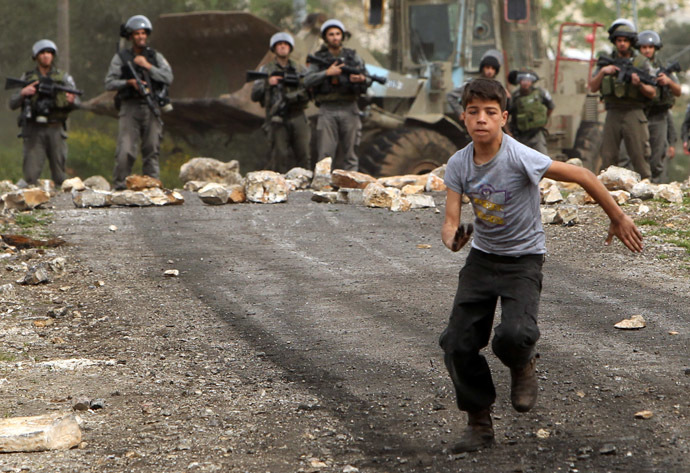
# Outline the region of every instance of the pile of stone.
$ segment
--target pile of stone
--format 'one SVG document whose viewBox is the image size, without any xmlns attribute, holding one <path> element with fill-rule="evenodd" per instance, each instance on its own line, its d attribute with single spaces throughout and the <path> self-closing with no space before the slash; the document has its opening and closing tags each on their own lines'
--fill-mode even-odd
<svg viewBox="0 0 690 473">
<path fill-rule="evenodd" d="M 364 173 L 336 169 L 332 171 L 332 158 L 325 158 L 317 163 L 313 172 L 303 168 L 293 168 L 284 175 L 271 171 L 262 171 L 250 172 L 243 178 L 240 173 L 237 161 L 226 163 L 210 158 L 194 158 L 181 167 L 180 178 L 184 183 L 185 190 L 196 192 L 204 203 L 215 205 L 247 202 L 262 203 L 278 203 L 287 201 L 289 193 L 294 191 L 311 190 L 314 202 L 352 204 L 384 208 L 396 211 L 403 211 L 419 208 L 435 207 L 433 196 L 424 193 L 445 190 L 443 180 L 445 165 L 426 175 L 395 176 L 377 179 Z"/>
<path fill-rule="evenodd" d="M 627 169 L 615 166 L 611 166 L 601 172 L 597 177 L 608 190 L 612 197 L 619 205 L 653 199 L 671 203 L 682 203 L 684 195 L 690 188 L 690 179 L 682 183 L 675 182 L 668 184 L 653 184 L 647 179 L 641 180 L 639 174 Z M 578 222 L 577 210 L 580 205 L 597 204 L 595 200 L 577 184 L 560 182 L 545 178 L 540 182 L 542 223 L 571 225 Z M 565 192 L 567 197 L 562 196 Z"/>
<path fill-rule="evenodd" d="M 134 206 L 138 207 L 172 205 L 179 205 L 184 203 L 184 198 L 179 192 L 163 188 L 162 181 L 148 176 L 132 175 L 127 177 L 126 182 L 127 189 L 122 191 L 111 191 L 109 183 L 102 176 L 94 176 L 82 182 L 78 177 L 66 180 L 62 183 L 62 191 L 71 192 L 74 205 L 79 208 L 89 208 L 119 206 Z"/>
</svg>

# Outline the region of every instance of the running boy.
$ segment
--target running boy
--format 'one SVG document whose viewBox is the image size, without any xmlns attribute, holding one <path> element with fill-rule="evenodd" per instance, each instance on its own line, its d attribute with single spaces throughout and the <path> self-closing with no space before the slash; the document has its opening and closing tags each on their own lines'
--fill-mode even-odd
<svg viewBox="0 0 690 473">
<path fill-rule="evenodd" d="M 537 314 L 542 282 L 542 264 L 546 250 L 544 232 L 541 224 L 539 182 L 542 177 L 578 183 L 595 199 L 608 215 L 611 221 L 605 244 L 609 245 L 615 234 L 632 252 L 641 252 L 643 248 L 641 234 L 630 217 L 624 214 L 605 188 L 589 170 L 556 161 L 520 143 L 501 131 L 507 120 L 505 89 L 495 80 L 475 79 L 468 84 L 463 93 L 464 121 L 473 142 L 450 157 L 445 174 L 447 193 L 445 218 L 441 234 L 443 242 L 451 251 L 457 251 L 469 241 L 473 226 L 461 225 L 461 195 L 469 195 L 475 214 L 475 238 L 460 276 L 449 324 L 440 337 L 440 344 L 445 353 L 444 360 L 455 388 L 458 408 L 468 413 L 468 425 L 459 441 L 452 449 L 453 453 L 473 451 L 490 446 L 494 438 L 490 410 L 496 395 L 488 364 L 480 350 L 488 345 L 497 301 L 501 299 L 501 323 L 496 327 L 492 345 L 493 352 L 511 371 L 511 401 L 517 412 L 526 412 L 535 405 L 538 390 L 535 372 L 535 345 L 540 334 L 537 325 Z"/>
</svg>

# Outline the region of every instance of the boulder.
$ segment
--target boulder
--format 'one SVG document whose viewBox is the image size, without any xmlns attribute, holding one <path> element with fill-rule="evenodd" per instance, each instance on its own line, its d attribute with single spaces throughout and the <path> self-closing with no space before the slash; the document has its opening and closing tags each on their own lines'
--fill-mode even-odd
<svg viewBox="0 0 690 473">
<path fill-rule="evenodd" d="M 436 207 L 434 199 L 431 195 L 423 194 L 414 194 L 404 195 L 404 191 L 403 193 L 404 197 L 409 201 L 411 205 L 411 209 L 430 208 L 434 208 Z"/>
<path fill-rule="evenodd" d="M 683 203 L 683 192 L 678 184 L 673 184 L 660 184 L 655 192 L 654 197 L 656 199 L 664 200 L 671 203 Z"/>
<path fill-rule="evenodd" d="M 331 174 L 332 158 L 328 157 L 318 162 L 315 167 L 314 174 L 311 184 L 311 188 L 314 190 L 319 191 L 331 190 Z"/>
<path fill-rule="evenodd" d="M 251 202 L 262 203 L 279 203 L 287 201 L 289 191 L 287 182 L 283 176 L 273 171 L 258 171 L 247 173 L 245 181 L 245 189 L 246 199 Z"/>
<path fill-rule="evenodd" d="M 182 182 L 186 183 L 190 181 L 201 181 L 214 182 L 224 184 L 242 184 L 242 177 L 240 173 L 239 164 L 238 160 L 232 160 L 228 162 L 224 162 L 213 158 L 203 157 L 195 157 L 181 166 L 179 177 Z"/>
<path fill-rule="evenodd" d="M 229 197 L 229 190 L 223 185 L 218 183 L 210 182 L 198 191 L 198 196 L 204 203 L 212 205 L 222 205 L 228 203 Z"/>
<path fill-rule="evenodd" d="M 349 171 L 337 169 L 331 173 L 331 184 L 336 187 L 355 188 L 359 188 L 364 189 L 369 183 L 377 181 L 376 179 L 367 174 L 355 171 Z"/>
<path fill-rule="evenodd" d="M 82 180 L 78 176 L 73 178 L 67 179 L 62 182 L 61 189 L 64 192 L 81 191 L 85 189 L 85 185 Z"/>
<path fill-rule="evenodd" d="M 390 210 L 394 212 L 408 211 L 413 207 L 409 199 L 401 194 L 397 194 L 397 195 L 393 197 L 391 204 Z"/>
<path fill-rule="evenodd" d="M 127 177 L 125 182 L 128 190 L 137 191 L 153 188 L 162 188 L 163 186 L 162 182 L 159 179 L 144 175 L 131 175 Z"/>
<path fill-rule="evenodd" d="M 99 175 L 95 175 L 88 178 L 83 182 L 84 186 L 93 190 L 108 191 L 112 190 L 110 183 L 104 177 Z"/>
<path fill-rule="evenodd" d="M 552 224 L 557 223 L 558 214 L 556 209 L 552 207 L 541 207 L 541 220 L 543 224 Z"/>
<path fill-rule="evenodd" d="M 4 207 L 6 209 L 12 209 L 20 211 L 31 210 L 49 201 L 50 197 L 50 193 L 38 188 L 28 188 L 8 193 L 3 195 Z"/>
<path fill-rule="evenodd" d="M 50 450 L 65 450 L 79 445 L 82 439 L 81 431 L 76 416 L 72 414 L 56 412 L 51 414 L 29 417 L 21 417 L 7 418 L 0 420 L 0 452 L 6 453 L 13 452 L 36 452 Z"/>
<path fill-rule="evenodd" d="M 315 202 L 322 203 L 328 203 L 333 204 L 337 202 L 338 196 L 338 192 L 332 191 L 314 191 L 312 194 L 311 200 Z"/>
<path fill-rule="evenodd" d="M 227 186 L 229 193 L 228 203 L 242 203 L 246 202 L 246 195 L 244 185 L 234 184 Z"/>
<path fill-rule="evenodd" d="M 288 182 L 290 186 L 291 190 L 302 190 L 308 188 L 314 176 L 314 172 L 300 167 L 296 167 L 289 170 L 285 175 L 285 177 Z"/>
<path fill-rule="evenodd" d="M 445 186 L 443 178 L 437 175 L 432 172 L 427 177 L 425 184 L 425 192 L 441 192 L 446 190 L 446 186 Z"/>
<path fill-rule="evenodd" d="M 612 190 L 624 190 L 630 192 L 636 184 L 640 182 L 640 175 L 636 172 L 623 168 L 615 166 L 610 166 L 606 170 L 601 172 L 598 178 L 607 189 Z"/>
<path fill-rule="evenodd" d="M 400 197 L 400 190 L 393 187 L 385 187 L 377 182 L 368 185 L 363 192 L 364 205 L 371 207 L 386 208 L 390 209 L 395 199 Z"/>
<path fill-rule="evenodd" d="M 126 206 L 136 206 L 140 207 L 153 205 L 152 203 L 145 193 L 141 191 L 124 190 L 111 193 L 111 201 L 113 205 Z"/>
<path fill-rule="evenodd" d="M 562 195 L 557 185 L 552 185 L 554 186 L 549 187 L 545 194 L 543 196 L 543 202 L 546 204 L 553 204 L 564 200 Z"/>
<path fill-rule="evenodd" d="M 587 200 L 588 194 L 583 191 L 581 192 L 574 192 L 569 194 L 565 200 L 567 204 L 580 206 L 588 203 L 588 198 Z"/>
<path fill-rule="evenodd" d="M 72 191 L 72 200 L 76 208 L 103 207 L 107 207 L 112 205 L 111 197 L 111 193 L 106 191 L 95 190 L 88 188 L 85 190 L 80 192 L 76 191 Z"/>
<path fill-rule="evenodd" d="M 657 191 L 658 187 L 656 184 L 652 184 L 648 179 L 644 179 L 634 185 L 630 191 L 632 197 L 644 200 L 652 199 Z"/>
</svg>

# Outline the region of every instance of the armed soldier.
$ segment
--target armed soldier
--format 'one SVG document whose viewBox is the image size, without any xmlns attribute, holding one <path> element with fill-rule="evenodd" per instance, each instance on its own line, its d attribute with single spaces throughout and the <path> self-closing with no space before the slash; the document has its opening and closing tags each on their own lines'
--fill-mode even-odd
<svg viewBox="0 0 690 473">
<path fill-rule="evenodd" d="M 125 179 L 130 174 L 137 155 L 138 141 L 142 141 L 143 174 L 155 178 L 159 178 L 159 155 L 163 124 L 160 117 L 161 109 L 169 105 L 167 98 L 167 89 L 173 81 L 172 69 L 163 55 L 147 46 L 147 41 L 152 31 L 151 21 L 143 15 L 137 15 L 128 19 L 121 31 L 121 35 L 131 40 L 132 48 L 118 51 L 112 59 L 105 80 L 105 89 L 111 91 L 116 91 L 115 104 L 119 111 L 119 129 L 113 178 L 115 190 L 126 189 Z"/>
<path fill-rule="evenodd" d="M 325 43 L 314 55 L 319 62 L 310 62 L 307 75 L 304 80 L 305 86 L 313 91 L 316 103 L 320 108 L 317 124 L 317 140 L 318 158 L 331 157 L 337 160 L 336 153 L 339 148 L 344 158 L 344 163 L 337 162 L 335 166 L 347 170 L 358 171 L 359 161 L 355 151 L 361 132 L 361 121 L 357 101 L 361 94 L 365 93 L 371 82 L 365 74 L 365 63 L 354 50 L 343 47 L 342 43 L 346 33 L 343 23 L 333 18 L 323 23 L 320 34 Z"/>
<path fill-rule="evenodd" d="M 500 72 L 502 55 L 498 50 L 493 49 L 485 52 L 480 61 L 479 68 L 480 77 L 485 78 L 498 80 L 498 73 Z M 462 121 L 460 117 L 463 111 L 462 104 L 462 95 L 465 87 L 471 79 L 466 81 L 458 87 L 447 93 L 446 98 L 448 106 L 454 119 Z M 506 89 L 509 102 L 511 97 L 510 92 Z"/>
<path fill-rule="evenodd" d="M 648 119 L 649 139 L 651 150 L 650 165 L 652 182 L 659 183 L 665 181 L 666 154 L 669 147 L 668 138 L 668 113 L 675 103 L 675 98 L 681 96 L 681 87 L 673 70 L 666 70 L 658 57 L 657 53 L 663 46 L 660 36 L 655 31 L 647 30 L 639 33 L 637 39 L 637 47 L 642 55 L 651 61 L 652 70 L 656 75 L 656 79 L 658 92 L 645 111 Z"/>
<path fill-rule="evenodd" d="M 545 127 L 555 107 L 554 103 L 548 91 L 534 85 L 538 78 L 537 74 L 532 71 L 519 71 L 516 76 L 516 80 L 520 87 L 513 92 L 513 98 L 509 111 L 511 119 L 510 128 L 515 139 L 521 143 L 547 155 L 546 132 Z"/>
<path fill-rule="evenodd" d="M 644 109 L 655 95 L 656 91 L 654 85 L 643 83 L 639 73 L 651 73 L 651 66 L 647 58 L 637 54 L 633 47 L 637 36 L 634 25 L 629 20 L 617 19 L 609 29 L 609 40 L 615 45 L 615 49 L 607 59 L 618 61 L 620 65 L 611 64 L 603 66 L 598 63 L 598 67 L 589 81 L 589 87 L 592 92 L 601 91 L 607 112 L 600 151 L 603 167 L 617 165 L 621 141 L 623 141 L 635 169 L 643 178 L 649 178 L 651 174 L 649 162 L 650 151 L 649 146 L 649 132 Z M 636 68 L 637 72 L 631 72 L 629 82 L 616 79 L 623 67 Z"/>
<path fill-rule="evenodd" d="M 36 63 L 36 68 L 23 74 L 20 80 L 30 83 L 12 95 L 9 105 L 12 110 L 22 107 L 22 113 L 19 118 L 19 123 L 23 140 L 23 175 L 27 185 L 36 185 L 47 156 L 50 166 L 52 179 L 58 187 L 65 179 L 65 165 L 67 156 L 66 131 L 66 122 L 69 112 L 80 106 L 77 94 L 58 90 L 55 86 L 69 89 L 77 93 L 74 81 L 70 75 L 54 67 L 53 63 L 58 50 L 53 41 L 43 39 L 35 43 L 32 48 L 32 58 Z"/>
<path fill-rule="evenodd" d="M 283 174 L 295 166 L 311 169 L 310 148 L 310 128 L 304 111 L 308 104 L 309 96 L 303 84 L 306 68 L 290 59 L 290 54 L 294 48 L 294 39 L 289 33 L 281 32 L 273 35 L 270 40 L 270 49 L 275 55 L 274 61 L 261 67 L 259 72 L 267 74 L 267 78 L 254 81 L 250 99 L 260 103 L 266 110 L 266 120 L 264 128 L 269 137 L 271 158 L 271 168 Z M 292 150 L 293 157 L 290 161 L 290 150 Z"/>
</svg>

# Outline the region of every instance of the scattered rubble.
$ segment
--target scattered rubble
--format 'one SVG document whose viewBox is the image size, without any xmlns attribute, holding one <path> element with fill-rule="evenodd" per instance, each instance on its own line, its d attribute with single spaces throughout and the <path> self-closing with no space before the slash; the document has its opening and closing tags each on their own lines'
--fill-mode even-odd
<svg viewBox="0 0 690 473">
<path fill-rule="evenodd" d="M 20 211 L 31 210 L 40 206 L 46 203 L 50 200 L 50 193 L 38 188 L 27 188 L 6 193 L 1 197 L 4 204 L 4 209 L 11 210 L 9 209 Z"/>
<path fill-rule="evenodd" d="M 279 203 L 287 201 L 289 190 L 287 182 L 283 176 L 278 173 L 271 171 L 258 171 L 248 173 L 245 179 L 246 183 L 245 188 L 246 198 L 248 202 L 263 203 Z"/>
<path fill-rule="evenodd" d="M 196 157 L 185 163 L 181 166 L 179 177 L 182 182 L 196 181 L 211 182 L 230 185 L 243 183 L 240 173 L 239 161 L 235 160 L 224 162 L 213 158 L 203 157 Z"/>
<path fill-rule="evenodd" d="M 64 180 L 61 185 L 61 189 L 63 192 L 82 191 L 86 188 L 82 180 L 78 177 L 68 179 Z"/>
</svg>

